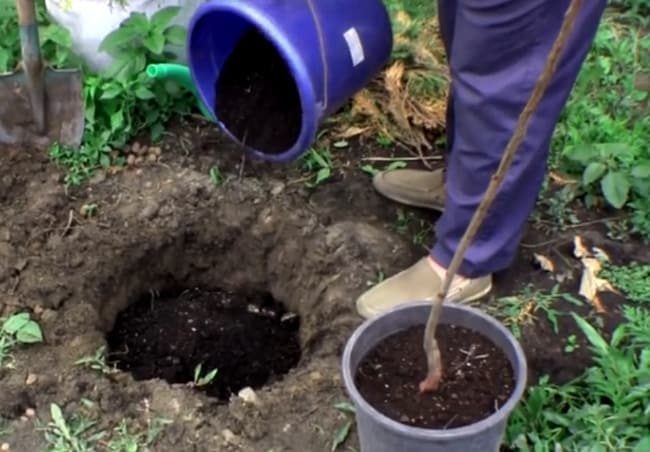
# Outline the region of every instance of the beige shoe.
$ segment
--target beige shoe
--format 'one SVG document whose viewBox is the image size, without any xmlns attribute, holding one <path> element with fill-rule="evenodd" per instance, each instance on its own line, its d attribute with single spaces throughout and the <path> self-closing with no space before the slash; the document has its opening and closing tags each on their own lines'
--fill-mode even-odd
<svg viewBox="0 0 650 452">
<path fill-rule="evenodd" d="M 362 294 L 356 301 L 356 307 L 359 314 L 366 319 L 376 316 L 405 303 L 426 301 L 434 298 L 442 283 L 441 279 L 428 262 L 428 257 L 424 257 L 409 268 L 379 283 L 371 289 Z M 447 301 L 459 303 L 473 301 L 486 295 L 492 290 L 492 277 L 489 275 L 481 278 L 463 280 L 459 283 L 453 283 L 448 295 Z"/>
<path fill-rule="evenodd" d="M 424 170 L 402 169 L 381 172 L 375 175 L 373 179 L 373 185 L 378 192 L 387 198 L 405 205 L 430 209 L 443 212 L 446 194 L 444 175 L 444 170 L 440 169 L 432 171 Z"/>
</svg>

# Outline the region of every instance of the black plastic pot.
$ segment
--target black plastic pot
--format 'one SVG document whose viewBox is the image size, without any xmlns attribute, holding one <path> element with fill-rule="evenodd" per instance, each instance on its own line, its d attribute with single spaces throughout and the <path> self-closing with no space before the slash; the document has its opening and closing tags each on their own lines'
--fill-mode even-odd
<svg viewBox="0 0 650 452">
<path fill-rule="evenodd" d="M 521 399 L 526 385 L 527 367 L 525 356 L 516 338 L 497 320 L 479 310 L 467 306 L 448 303 L 443 305 L 440 323 L 451 324 L 471 329 L 485 336 L 504 352 L 511 364 L 514 372 L 515 386 L 510 398 L 493 414 L 477 423 L 458 428 L 436 430 L 413 427 L 394 421 L 381 413 L 364 400 L 355 385 L 354 380 L 357 368 L 367 353 L 388 336 L 413 326 L 422 325 L 427 321 L 431 305 L 428 301 L 403 305 L 389 312 L 364 322 L 349 339 L 344 352 L 342 363 L 343 380 L 348 393 L 356 409 L 357 426 L 362 452 L 493 452 L 499 450 L 510 414 Z"/>
</svg>

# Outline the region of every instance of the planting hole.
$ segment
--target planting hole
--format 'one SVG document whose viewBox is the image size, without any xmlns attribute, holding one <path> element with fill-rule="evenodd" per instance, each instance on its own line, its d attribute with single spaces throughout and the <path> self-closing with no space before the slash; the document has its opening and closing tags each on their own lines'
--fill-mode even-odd
<svg viewBox="0 0 650 452">
<path fill-rule="evenodd" d="M 372 406 L 393 420 L 415 427 L 440 429 L 460 427 L 477 422 L 489 416 L 506 402 L 512 393 L 514 386 L 513 369 L 505 355 L 489 340 L 477 332 L 457 326 L 441 324 L 437 327 L 436 335 L 444 367 L 441 385 L 435 392 L 419 395 L 418 384 L 427 372 L 426 358 L 422 346 L 424 326 L 412 327 L 389 336 L 367 354 L 358 367 L 355 379 L 359 392 Z"/>
<path fill-rule="evenodd" d="M 299 92 L 293 77 L 286 63 L 274 45 L 254 28 L 250 28 L 242 37 L 225 62 L 215 88 L 215 107 L 216 115 L 226 128 L 240 141 L 246 145 L 267 154 L 276 154 L 284 152 L 291 148 L 298 139 L 302 126 L 302 112 Z"/>
<path fill-rule="evenodd" d="M 257 292 L 230 292 L 222 290 L 209 290 L 191 289 L 182 291 L 170 291 L 158 297 L 147 294 L 119 314 L 114 327 L 107 337 L 110 351 L 110 358 L 121 370 L 129 372 L 138 380 L 161 378 L 170 383 L 196 383 L 210 395 L 225 400 L 245 387 L 257 388 L 277 381 L 299 362 L 301 354 L 298 335 L 300 318 L 286 310 L 269 295 Z M 218 369 L 213 378 L 200 379 L 209 376 L 214 369 Z"/>
</svg>

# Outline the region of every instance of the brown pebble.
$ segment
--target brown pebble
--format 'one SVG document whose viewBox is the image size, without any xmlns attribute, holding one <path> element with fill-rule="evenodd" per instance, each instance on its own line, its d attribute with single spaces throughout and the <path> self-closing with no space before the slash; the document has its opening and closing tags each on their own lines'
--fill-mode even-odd
<svg viewBox="0 0 650 452">
<path fill-rule="evenodd" d="M 34 409 L 32 408 L 27 408 L 25 412 L 25 415 L 29 418 L 33 418 L 36 414 Z"/>
<path fill-rule="evenodd" d="M 143 158 L 139 156 L 135 160 L 135 164 L 137 165 L 142 163 L 143 162 Z"/>
<path fill-rule="evenodd" d="M 35 383 L 38 379 L 38 378 L 36 374 L 30 373 L 27 377 L 25 383 L 27 385 L 31 385 Z"/>
<path fill-rule="evenodd" d="M 157 156 L 155 154 L 151 153 L 149 155 L 148 153 L 147 160 L 150 162 L 156 162 L 157 160 Z"/>
<path fill-rule="evenodd" d="M 134 154 L 129 154 L 127 158 L 127 163 L 129 166 L 133 166 L 135 163 L 136 158 Z"/>
<path fill-rule="evenodd" d="M 160 147 L 156 146 L 153 146 L 149 148 L 149 152 L 157 156 L 158 157 L 161 155 L 162 151 Z"/>
</svg>

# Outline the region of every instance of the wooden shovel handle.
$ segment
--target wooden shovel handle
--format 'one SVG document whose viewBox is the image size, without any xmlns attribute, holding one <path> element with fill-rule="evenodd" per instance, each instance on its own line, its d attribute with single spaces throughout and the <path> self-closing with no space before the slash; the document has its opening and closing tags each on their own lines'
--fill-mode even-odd
<svg viewBox="0 0 650 452">
<path fill-rule="evenodd" d="M 23 27 L 28 26 L 35 24 L 36 20 L 36 15 L 35 0 L 16 0 L 16 4 L 18 16 L 19 25 Z"/>
<path fill-rule="evenodd" d="M 23 68 L 26 75 L 26 82 L 32 110 L 33 118 L 38 132 L 42 134 L 46 133 L 46 92 L 44 76 L 44 65 L 41 57 L 38 27 L 36 20 L 36 13 L 35 0 L 16 0 L 21 45 L 22 63 Z"/>
</svg>

